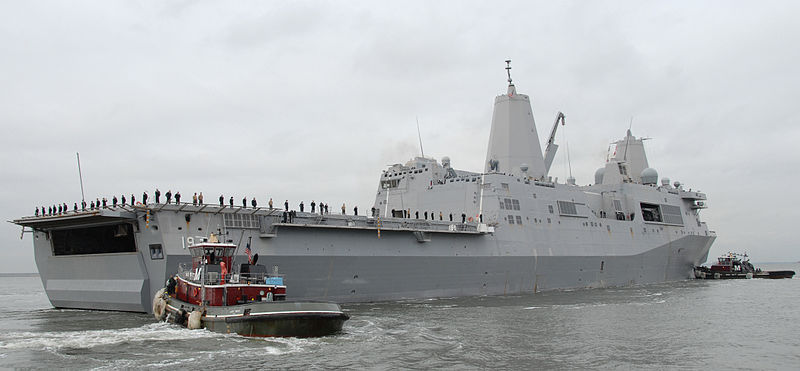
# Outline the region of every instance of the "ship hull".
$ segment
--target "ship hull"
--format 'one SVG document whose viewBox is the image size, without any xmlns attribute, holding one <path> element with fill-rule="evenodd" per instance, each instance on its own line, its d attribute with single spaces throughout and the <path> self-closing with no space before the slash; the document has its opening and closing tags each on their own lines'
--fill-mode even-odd
<svg viewBox="0 0 800 371">
<path fill-rule="evenodd" d="M 690 279 L 694 266 L 706 260 L 714 236 L 685 236 L 637 254 L 625 255 L 561 256 L 549 254 L 559 247 L 541 243 L 513 244 L 500 241 L 491 234 L 472 236 L 437 236 L 426 242 L 416 242 L 409 233 L 385 232 L 380 240 L 373 233 L 322 231 L 299 227 L 285 229 L 278 236 L 253 240 L 260 241 L 261 263 L 281 268 L 292 298 L 298 300 L 323 300 L 344 303 L 423 298 L 517 294 L 559 289 L 620 286 Z M 190 262 L 190 256 L 181 246 L 167 250 L 162 259 L 153 259 L 144 247 L 154 241 L 162 242 L 170 238 L 160 233 L 141 233 L 137 235 L 138 251 L 134 253 L 55 256 L 43 232 L 36 232 L 35 246 L 37 263 L 44 288 L 53 307 L 144 312 L 151 312 L 153 295 L 177 269 L 178 263 Z M 631 242 L 624 242 L 612 250 L 620 251 L 630 248 Z M 246 256 L 236 255 L 235 262 L 246 262 Z M 506 245 L 509 250 L 497 249 Z"/>
</svg>

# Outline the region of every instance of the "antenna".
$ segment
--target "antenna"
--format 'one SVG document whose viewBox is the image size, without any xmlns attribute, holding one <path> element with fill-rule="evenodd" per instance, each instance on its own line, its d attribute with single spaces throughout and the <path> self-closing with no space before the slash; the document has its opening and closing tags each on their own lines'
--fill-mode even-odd
<svg viewBox="0 0 800 371">
<path fill-rule="evenodd" d="M 630 131 L 632 127 L 633 116 L 631 116 L 629 127 L 626 137 L 626 142 L 623 159 L 624 160 L 626 161 L 627 159 L 626 154 L 627 156 L 627 151 L 631 135 L 631 131 Z"/>
<path fill-rule="evenodd" d="M 418 135 L 420 146 L 422 156 L 424 159 L 424 151 L 421 136 L 419 124 L 418 115 L 416 118 L 416 122 L 418 131 Z"/>
<path fill-rule="evenodd" d="M 571 169 L 571 164 L 569 148 L 568 141 L 566 137 L 566 128 L 562 130 L 562 136 L 564 140 L 567 158 L 567 162 L 569 170 L 569 178 L 573 178 L 573 177 Z M 562 124 L 562 126 L 566 126 L 564 125 Z"/>
<path fill-rule="evenodd" d="M 82 180 L 82 175 L 81 170 L 79 153 L 77 152 L 76 152 L 78 168 L 79 172 L 79 176 L 81 189 L 82 198 L 82 202 L 85 202 L 84 189 L 83 183 Z"/>
<path fill-rule="evenodd" d="M 509 85 L 513 85 L 512 83 L 512 79 L 510 73 L 510 71 L 512 67 L 510 65 L 511 61 L 512 60 L 508 59 L 504 61 L 507 63 L 507 67 L 505 69 L 507 70 L 508 80 Z"/>
</svg>

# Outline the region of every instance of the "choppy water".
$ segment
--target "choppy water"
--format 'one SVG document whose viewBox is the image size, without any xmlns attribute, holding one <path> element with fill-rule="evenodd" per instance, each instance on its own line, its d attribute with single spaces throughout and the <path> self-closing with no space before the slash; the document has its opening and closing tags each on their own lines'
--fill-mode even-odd
<svg viewBox="0 0 800 371">
<path fill-rule="evenodd" d="M 638 369 L 800 369 L 800 279 L 775 280 L 690 281 L 634 287 L 550 292 L 517 296 L 423 300 L 343 306 L 352 315 L 341 335 L 315 339 L 252 339 L 197 330 L 193 331 L 155 322 L 150 315 L 125 313 L 51 309 L 37 277 L 0 277 L 0 307 L 5 317 L 0 323 L 0 367 L 47 368 L 260 368 L 321 369 L 329 368 L 386 369 L 408 368 L 507 369 L 557 368 L 562 369 L 611 368 Z M 764 269 L 791 269 L 800 272 L 800 264 L 760 264 Z"/>
</svg>

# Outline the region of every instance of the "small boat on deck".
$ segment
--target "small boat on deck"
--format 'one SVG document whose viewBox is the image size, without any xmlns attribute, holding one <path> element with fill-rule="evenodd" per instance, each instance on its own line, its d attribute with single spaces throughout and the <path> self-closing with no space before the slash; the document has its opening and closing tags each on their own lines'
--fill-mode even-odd
<svg viewBox="0 0 800 371">
<path fill-rule="evenodd" d="M 157 320 L 175 323 L 191 329 L 203 328 L 220 333 L 235 333 L 243 336 L 260 337 L 314 337 L 330 335 L 340 332 L 344 323 L 349 317 L 337 303 L 305 301 L 298 302 L 286 300 L 286 286 L 275 266 L 272 274 L 268 274 L 265 266 L 257 264 L 258 254 L 253 256 L 252 262 L 241 264 L 239 271 L 235 273 L 228 272 L 237 245 L 219 242 L 212 234 L 209 239 L 198 243 L 191 242 L 188 247 L 192 257 L 192 267 L 182 264 L 179 268 L 178 273 L 167 281 L 166 287 L 158 291 L 153 300 L 153 313 Z"/>
<path fill-rule="evenodd" d="M 718 262 L 710 267 L 698 266 L 694 268 L 694 272 L 695 278 L 702 279 L 739 279 L 762 278 L 774 279 L 791 278 L 795 275 L 795 272 L 790 270 L 766 271 L 754 267 L 749 260 L 747 254 L 729 253 L 718 258 Z"/>
</svg>

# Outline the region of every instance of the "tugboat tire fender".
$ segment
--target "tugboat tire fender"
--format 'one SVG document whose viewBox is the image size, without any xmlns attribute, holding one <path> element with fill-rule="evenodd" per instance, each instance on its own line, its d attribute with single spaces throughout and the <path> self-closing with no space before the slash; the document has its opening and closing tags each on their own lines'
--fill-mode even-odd
<svg viewBox="0 0 800 371">
<path fill-rule="evenodd" d="M 194 310 L 189 314 L 188 319 L 187 328 L 193 330 L 202 328 L 202 312 L 198 310 Z"/>
<path fill-rule="evenodd" d="M 153 300 L 153 313 L 155 318 L 159 321 L 163 321 L 166 317 L 166 301 L 163 297 L 166 289 L 162 288 L 156 294 Z"/>
<path fill-rule="evenodd" d="M 714 277 L 715 279 L 719 279 L 720 277 L 720 273 L 714 273 Z"/>
</svg>

